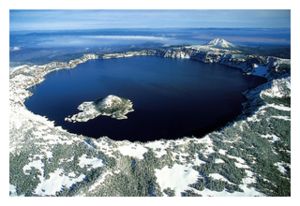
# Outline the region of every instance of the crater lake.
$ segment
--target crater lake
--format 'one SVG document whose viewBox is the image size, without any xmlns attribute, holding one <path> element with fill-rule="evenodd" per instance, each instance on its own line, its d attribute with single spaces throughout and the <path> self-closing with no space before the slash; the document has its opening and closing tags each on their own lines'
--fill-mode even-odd
<svg viewBox="0 0 300 206">
<path fill-rule="evenodd" d="M 66 69 L 53 72 L 47 75 L 45 80 L 31 89 L 33 95 L 26 100 L 25 105 L 32 112 L 46 117 L 69 132 L 97 138 L 104 136 L 117 140 L 139 141 L 143 142 L 161 139 L 174 139 L 186 136 L 193 136 L 200 137 L 223 126 L 237 117 L 242 111 L 242 104 L 245 100 L 242 92 L 266 82 L 264 78 L 243 74 L 240 70 L 218 64 L 207 64 L 192 60 L 175 59 L 149 56 L 124 58 L 91 60 L 72 69 Z M 73 123 L 65 121 L 65 117 L 78 113 L 77 107 L 83 102 L 104 98 L 110 94 L 131 100 L 133 104 L 134 111 L 128 114 L 128 119 L 119 120 L 106 116 L 100 116 L 86 122 L 79 122 Z"/>
</svg>

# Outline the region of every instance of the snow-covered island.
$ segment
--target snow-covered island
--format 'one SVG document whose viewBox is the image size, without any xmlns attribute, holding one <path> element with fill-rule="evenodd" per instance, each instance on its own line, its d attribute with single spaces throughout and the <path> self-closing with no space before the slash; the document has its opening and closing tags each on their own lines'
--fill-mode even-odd
<svg viewBox="0 0 300 206">
<path fill-rule="evenodd" d="M 89 102 L 84 102 L 78 106 L 78 110 L 82 111 L 81 112 L 65 118 L 65 121 L 74 122 L 72 123 L 79 122 L 86 122 L 97 117 L 102 115 L 105 116 L 111 116 L 111 117 L 119 120 L 126 119 L 127 119 L 126 113 L 127 114 L 134 111 L 133 107 L 133 103 L 128 99 L 123 98 L 113 95 L 109 95 L 103 99 Z"/>
</svg>

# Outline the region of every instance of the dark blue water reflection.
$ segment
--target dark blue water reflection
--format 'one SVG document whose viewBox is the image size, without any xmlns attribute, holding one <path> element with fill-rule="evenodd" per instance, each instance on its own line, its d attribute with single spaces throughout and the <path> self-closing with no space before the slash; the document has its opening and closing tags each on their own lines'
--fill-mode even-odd
<svg viewBox="0 0 300 206">
<path fill-rule="evenodd" d="M 35 94 L 26 101 L 26 107 L 35 113 L 46 116 L 70 132 L 94 137 L 107 136 L 113 139 L 121 140 L 125 139 L 132 140 L 146 141 L 164 138 L 176 138 L 188 135 L 202 136 L 206 133 L 223 125 L 237 116 L 241 111 L 241 103 L 245 100 L 241 93 L 249 88 L 254 87 L 263 82 L 264 79 L 252 76 L 243 75 L 239 70 L 216 64 L 205 64 L 190 60 L 179 60 L 155 57 L 135 57 L 130 58 L 103 60 L 94 60 L 80 65 L 74 70 L 63 70 L 49 74 L 44 82 L 32 89 Z M 118 120 L 102 116 L 84 123 L 71 123 L 63 121 L 65 117 L 78 112 L 76 107 L 83 102 L 105 97 L 110 94 L 131 99 L 134 105 L 134 112 L 128 114 L 128 120 Z"/>
</svg>

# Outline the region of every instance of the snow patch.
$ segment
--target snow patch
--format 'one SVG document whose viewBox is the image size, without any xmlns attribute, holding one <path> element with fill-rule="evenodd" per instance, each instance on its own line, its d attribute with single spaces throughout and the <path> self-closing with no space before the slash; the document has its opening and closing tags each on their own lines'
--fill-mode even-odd
<svg viewBox="0 0 300 206">
<path fill-rule="evenodd" d="M 220 180 L 230 183 L 230 181 L 228 179 L 221 175 L 217 173 L 212 173 L 208 175 L 210 176 L 208 177 L 210 177 L 216 180 Z"/>
<path fill-rule="evenodd" d="M 194 155 L 194 160 L 192 161 L 195 166 L 199 166 L 205 164 L 206 164 L 206 162 L 200 159 L 199 158 L 197 154 Z"/>
<path fill-rule="evenodd" d="M 41 160 L 35 160 L 31 162 L 30 162 L 26 165 L 23 167 L 23 171 L 25 175 L 29 175 L 29 171 L 33 168 L 35 168 L 39 170 L 41 175 L 43 175 L 43 169 L 44 165 Z"/>
<path fill-rule="evenodd" d="M 244 191 L 242 192 L 238 192 L 236 191 L 232 193 L 230 193 L 225 190 L 219 192 L 217 191 L 213 191 L 206 188 L 205 189 L 201 191 L 197 191 L 197 193 L 203 196 L 214 197 L 219 197 L 234 196 L 232 197 L 244 196 L 248 197 L 255 196 L 265 196 L 264 194 L 259 192 L 254 188 L 249 186 L 251 184 L 256 182 L 254 175 L 253 177 L 253 172 L 252 172 L 249 170 L 245 170 L 245 171 L 247 175 L 246 177 L 242 179 L 242 184 L 239 185 L 239 187 Z"/>
<path fill-rule="evenodd" d="M 238 162 L 236 162 L 234 163 L 237 168 L 241 168 L 248 169 L 250 168 L 248 165 L 242 164 Z"/>
<path fill-rule="evenodd" d="M 248 164 L 247 166 L 245 160 L 239 157 L 234 156 L 230 155 L 227 154 L 227 157 L 231 159 L 234 159 L 238 162 L 234 162 L 234 163 L 237 168 L 242 168 L 247 169 L 249 168 Z"/>
<path fill-rule="evenodd" d="M 88 170 L 92 169 L 90 168 L 96 169 L 94 168 L 102 167 L 104 165 L 102 159 L 94 158 L 87 158 L 87 155 L 85 154 L 83 155 L 79 158 L 79 165 L 81 168 L 88 167 L 87 171 Z"/>
<path fill-rule="evenodd" d="M 227 157 L 233 159 L 234 159 L 240 163 L 243 164 L 245 164 L 245 160 L 239 157 L 234 156 L 230 155 L 227 154 Z"/>
<path fill-rule="evenodd" d="M 18 196 L 17 193 L 16 186 L 15 186 L 11 184 L 9 184 L 9 195 L 12 196 Z"/>
<path fill-rule="evenodd" d="M 276 79 L 271 82 L 271 88 L 265 90 L 260 93 L 263 95 L 268 96 L 274 98 L 279 98 L 290 97 L 290 92 L 291 82 L 290 77 L 286 77 L 288 78 Z"/>
<path fill-rule="evenodd" d="M 276 115 L 278 116 L 271 116 L 271 118 L 285 120 L 286 121 L 290 121 L 291 120 L 289 116 L 282 116 Z"/>
<path fill-rule="evenodd" d="M 290 111 L 291 110 L 290 107 L 285 106 L 283 105 L 269 104 L 267 106 L 278 110 L 285 111 Z"/>
<path fill-rule="evenodd" d="M 284 166 L 287 165 L 283 162 L 278 162 L 273 164 L 277 167 L 278 171 L 285 175 L 287 171 L 286 170 Z"/>
<path fill-rule="evenodd" d="M 91 140 L 93 145 L 97 147 L 96 148 L 103 152 L 107 155 L 111 157 L 116 157 L 113 154 L 114 150 L 112 149 L 115 147 L 114 144 L 108 141 L 107 137 L 104 137 L 100 138 L 96 140 Z"/>
<path fill-rule="evenodd" d="M 275 141 L 280 141 L 280 137 L 279 137 L 274 134 L 267 134 L 265 135 L 260 135 L 261 137 L 266 139 L 272 143 L 277 142 Z"/>
<path fill-rule="evenodd" d="M 159 185 L 162 191 L 165 189 L 170 188 L 175 191 L 175 196 L 180 196 L 182 191 L 183 192 L 191 187 L 187 186 L 196 182 L 198 178 L 198 172 L 193 169 L 192 169 L 191 165 L 184 165 L 174 164 L 170 169 L 167 165 L 161 169 L 155 169 L 155 174 L 157 178 L 157 182 Z"/>
<path fill-rule="evenodd" d="M 63 187 L 67 187 L 68 188 L 72 186 L 72 185 L 76 183 L 84 180 L 85 175 L 83 174 L 80 175 L 76 178 L 71 178 L 68 176 L 64 175 L 64 174 L 63 170 L 59 168 L 60 169 L 57 169 L 52 173 L 49 174 L 50 178 L 43 181 L 36 187 L 35 192 L 36 195 L 45 196 L 54 196 L 56 193 L 57 192 L 61 191 Z"/>
<path fill-rule="evenodd" d="M 149 150 L 147 149 L 141 145 L 139 144 L 126 144 L 128 145 L 123 145 L 118 147 L 119 152 L 123 155 L 126 156 L 128 156 L 139 159 L 143 159 L 144 157 L 143 158 L 144 153 L 145 153 Z"/>
<path fill-rule="evenodd" d="M 219 149 L 218 153 L 222 155 L 226 155 L 226 152 L 228 151 L 221 149 Z"/>
<path fill-rule="evenodd" d="M 209 136 L 210 135 L 207 135 L 203 138 L 199 139 L 198 143 L 199 142 L 200 143 L 204 145 L 202 146 L 205 146 L 204 150 L 201 151 L 202 154 L 206 157 L 210 154 L 215 152 L 213 148 L 214 144 L 213 146 L 213 142 Z"/>
<path fill-rule="evenodd" d="M 160 141 L 153 141 L 155 142 L 150 142 L 144 145 L 149 148 L 150 148 L 154 151 L 155 155 L 157 158 L 161 158 L 162 156 L 167 154 L 166 149 L 165 151 L 165 147 L 166 147 L 164 143 Z"/>
<path fill-rule="evenodd" d="M 45 154 L 48 159 L 49 157 L 49 159 L 53 157 L 53 155 L 51 151 L 44 151 Z"/>
<path fill-rule="evenodd" d="M 225 163 L 224 160 L 223 160 L 219 158 L 217 158 L 216 160 L 215 158 L 215 163 L 218 164 Z"/>
</svg>

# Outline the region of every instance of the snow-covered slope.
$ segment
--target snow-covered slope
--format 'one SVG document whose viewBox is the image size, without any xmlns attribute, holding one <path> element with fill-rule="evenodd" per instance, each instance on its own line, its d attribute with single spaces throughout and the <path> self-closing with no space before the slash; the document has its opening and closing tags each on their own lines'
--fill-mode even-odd
<svg viewBox="0 0 300 206">
<path fill-rule="evenodd" d="M 198 47 L 168 48 L 164 50 L 139 51 L 105 55 L 101 56 L 90 54 L 78 59 L 67 62 L 57 62 L 39 66 L 26 66 L 10 72 L 9 99 L 10 107 L 9 129 L 10 141 L 10 195 L 45 196 L 194 196 L 290 196 L 290 83 L 289 72 L 286 72 L 288 60 L 243 55 L 237 51 L 197 46 Z M 176 140 L 162 140 L 146 143 L 123 141 L 114 141 L 106 137 L 95 139 L 73 134 L 56 126 L 46 118 L 32 113 L 24 105 L 24 100 L 31 95 L 29 88 L 43 81 L 46 74 L 52 71 L 67 68 L 71 69 L 83 62 L 96 58 L 120 58 L 138 55 L 153 55 L 164 56 L 168 50 L 172 58 L 182 58 L 182 54 L 189 54 L 200 61 L 210 59 L 215 63 L 231 64 L 237 68 L 246 68 L 239 65 L 250 65 L 254 62 L 266 67 L 266 74 L 270 81 L 252 90 L 245 92 L 246 100 L 243 113 L 236 121 L 230 123 L 220 130 L 212 132 L 202 138 L 186 137 Z M 105 106 L 114 105 L 110 98 L 102 102 Z"/>
<path fill-rule="evenodd" d="M 220 38 L 216 38 L 214 39 L 210 41 L 209 41 L 208 45 L 213 47 L 220 48 L 226 48 L 226 49 L 230 48 L 234 48 L 235 46 L 235 45 L 229 42 L 224 39 Z"/>
</svg>

